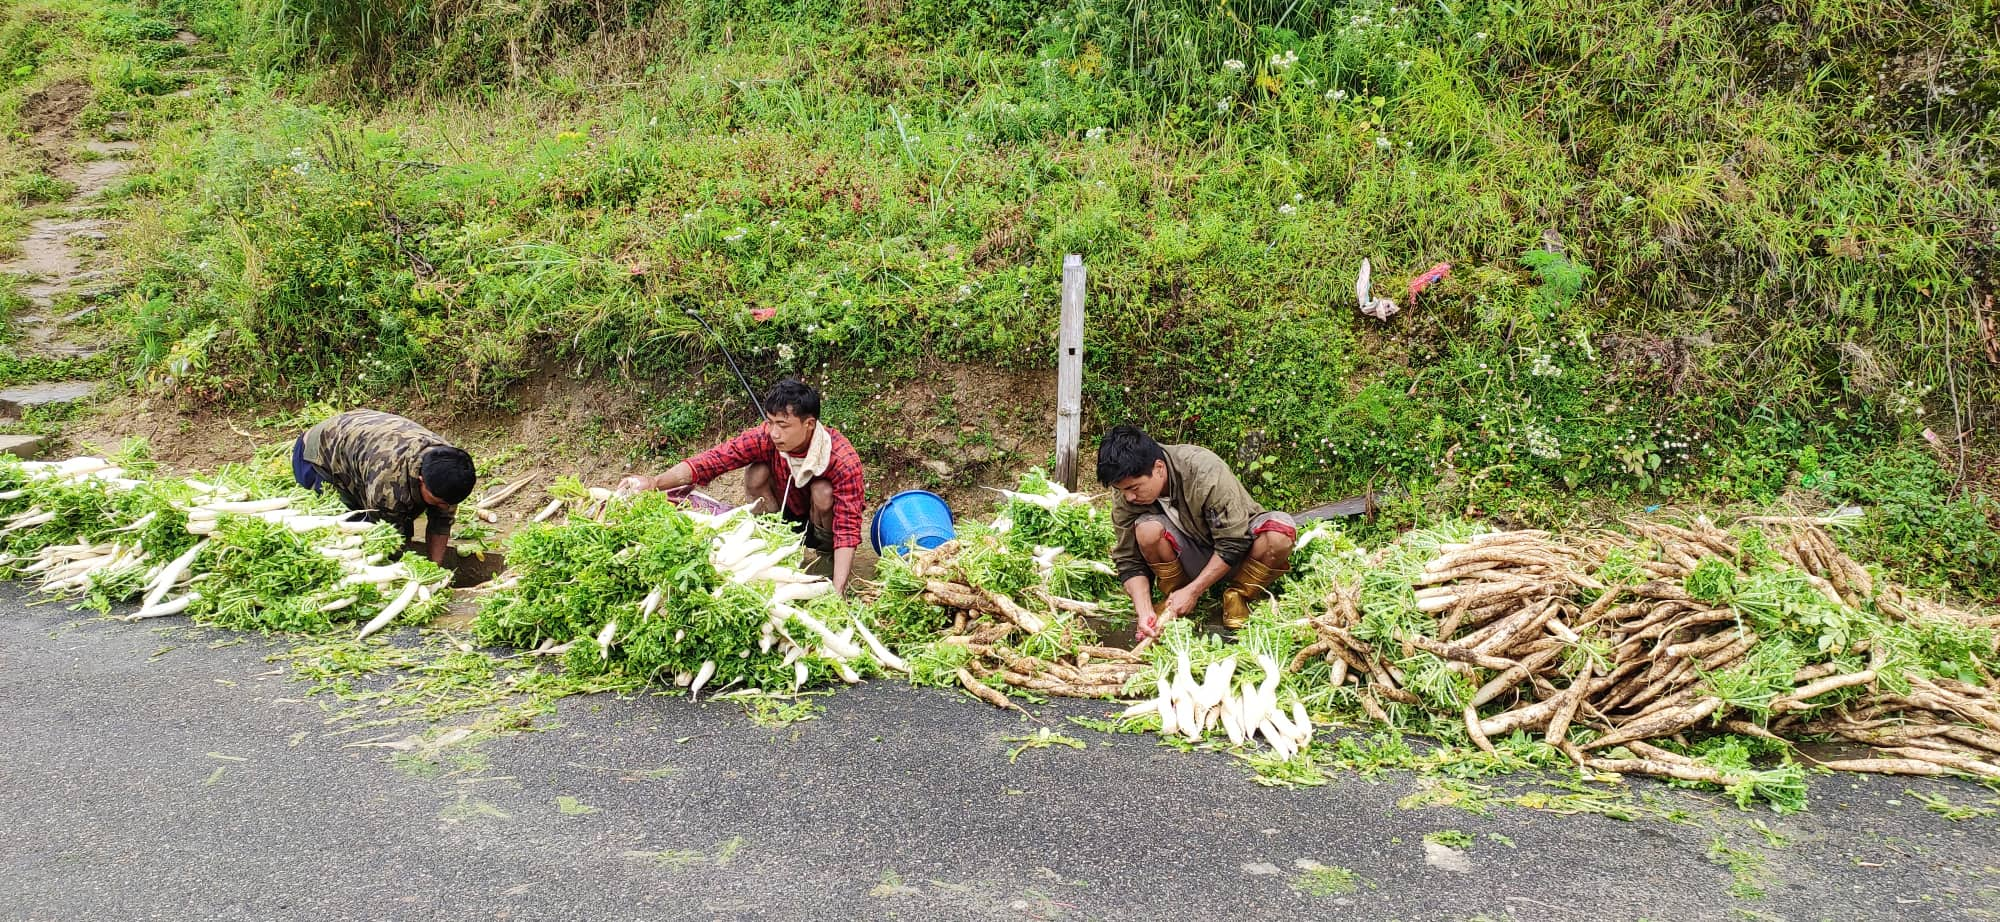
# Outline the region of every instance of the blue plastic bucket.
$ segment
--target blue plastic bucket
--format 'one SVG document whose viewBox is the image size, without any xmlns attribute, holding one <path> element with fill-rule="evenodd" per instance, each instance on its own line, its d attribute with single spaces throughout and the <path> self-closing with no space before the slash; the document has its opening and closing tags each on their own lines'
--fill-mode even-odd
<svg viewBox="0 0 2000 922">
<path fill-rule="evenodd" d="M 924 490 L 908 490 L 892 496 L 876 513 L 870 528 L 871 545 L 879 556 L 887 547 L 900 553 L 912 540 L 920 548 L 933 549 L 956 537 L 951 511 L 941 497 Z"/>
</svg>

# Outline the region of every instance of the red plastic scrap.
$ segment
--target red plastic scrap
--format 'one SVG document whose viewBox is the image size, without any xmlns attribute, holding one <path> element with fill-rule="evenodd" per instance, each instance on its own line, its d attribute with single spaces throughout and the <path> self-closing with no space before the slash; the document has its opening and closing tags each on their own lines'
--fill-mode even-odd
<svg viewBox="0 0 2000 922">
<path fill-rule="evenodd" d="M 1407 289 L 1407 301 L 1413 302 L 1418 294 L 1436 282 L 1441 280 L 1449 275 L 1451 265 L 1447 262 L 1441 262 L 1410 280 Z"/>
</svg>

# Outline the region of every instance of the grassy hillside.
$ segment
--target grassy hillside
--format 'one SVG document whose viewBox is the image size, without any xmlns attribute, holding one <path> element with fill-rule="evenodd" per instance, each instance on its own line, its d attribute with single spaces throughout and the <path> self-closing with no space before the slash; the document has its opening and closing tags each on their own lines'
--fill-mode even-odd
<svg viewBox="0 0 2000 922">
<path fill-rule="evenodd" d="M 154 133 L 155 172 L 126 191 L 127 246 L 143 277 L 127 309 L 133 366 L 151 386 L 200 400 L 349 402 L 409 392 L 470 407 L 506 405 L 509 385 L 548 366 L 630 379 L 654 395 L 652 422 L 669 444 L 697 441 L 729 392 L 690 375 L 711 356 L 687 310 L 720 326 L 762 378 L 794 372 L 826 383 L 836 420 L 868 451 L 889 443 L 913 409 L 871 399 L 880 387 L 940 360 L 1021 369 L 1051 365 L 1058 265 L 1072 251 L 1090 265 L 1088 429 L 1131 420 L 1234 456 L 1269 503 L 1298 506 L 1374 484 L 1408 491 L 1395 519 L 1473 509 L 1532 521 L 1564 518 L 1582 497 L 1769 501 L 1784 493 L 1874 507 L 1865 535 L 1929 576 L 1991 598 L 2000 588 L 1994 505 L 1961 472 L 1977 473 L 2000 390 L 1996 308 L 2000 39 L 1992 2 L 1640 0 L 1400 3 L 876 0 L 585 2 L 223 0 L 99 4 L 18 0 L 3 25 L 0 115 L 74 75 L 90 80 L 97 110 L 136 110 Z M 1381 322 L 1356 310 L 1354 274 L 1364 256 L 1402 311 Z M 184 61 L 161 38 L 185 26 L 203 35 L 207 58 Z M 1412 300 L 1404 283 L 1442 261 L 1451 275 Z M 34 179 L 19 170 L 5 177 L 19 210 Z"/>
</svg>

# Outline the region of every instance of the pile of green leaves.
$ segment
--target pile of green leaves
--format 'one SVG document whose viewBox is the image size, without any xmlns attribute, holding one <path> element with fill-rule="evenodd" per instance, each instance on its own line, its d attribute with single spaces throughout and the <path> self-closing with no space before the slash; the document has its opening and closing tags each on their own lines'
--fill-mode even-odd
<svg viewBox="0 0 2000 922">
<path fill-rule="evenodd" d="M 877 595 L 868 605 L 867 616 L 883 641 L 909 658 L 913 650 L 934 640 L 952 622 L 944 610 L 925 601 L 923 596 L 926 580 L 916 575 L 909 558 L 899 553 L 889 553 L 879 558 L 876 569 Z M 950 672 L 964 664 L 961 658 L 944 672 L 945 684 L 956 683 Z"/>
<path fill-rule="evenodd" d="M 339 563 L 319 552 L 326 533 L 301 533 L 254 516 L 225 516 L 192 567 L 199 578 L 192 588 L 202 595 L 187 611 L 198 622 L 226 628 L 267 633 L 277 631 L 320 633 L 340 624 L 370 619 L 382 609 L 403 584 L 342 586 L 343 570 Z M 380 523 L 364 537 L 364 552 L 387 557 L 402 550 L 405 542 L 394 527 Z M 435 587 L 448 583 L 449 577 L 439 568 L 417 555 L 404 555 L 403 562 L 417 579 Z M 410 605 L 398 619 L 406 623 L 425 623 L 445 605 L 443 594 Z M 333 612 L 321 611 L 322 606 L 352 595 L 357 601 Z"/>
<path fill-rule="evenodd" d="M 1116 539 L 1109 510 L 1101 503 L 1064 503 L 1051 510 L 1032 503 L 1010 498 L 1001 503 L 995 522 L 1005 521 L 1013 523 L 1005 531 L 1007 543 L 1016 549 L 1032 551 L 1037 547 L 1058 547 L 1078 558 L 1100 560 L 1108 559 Z M 1023 474 L 1014 492 L 1042 496 L 1060 495 L 1060 488 L 1048 480 L 1042 469 L 1036 468 Z"/>
<path fill-rule="evenodd" d="M 487 595 L 472 626 L 481 642 L 531 650 L 546 641 L 571 644 L 563 662 L 570 670 L 587 676 L 616 671 L 648 681 L 669 682 L 712 661 L 716 667 L 709 688 L 738 684 L 768 690 L 793 687 L 795 675 L 775 648 L 766 651 L 760 638 L 773 613 L 767 584 L 739 584 L 724 579 L 710 562 L 711 541 L 720 533 L 657 493 L 611 505 L 603 519 L 531 526 L 511 538 L 509 564 L 519 583 Z M 837 632 L 851 622 L 845 603 L 830 595 L 799 605 Z M 831 661 L 807 655 L 808 685 L 821 684 L 838 676 Z M 766 538 L 796 543 L 796 535 L 781 523 L 769 519 L 758 526 Z M 642 601 L 657 588 L 663 598 L 653 615 L 641 618 Z M 608 651 L 596 643 L 599 633 L 612 621 L 617 622 Z"/>
</svg>

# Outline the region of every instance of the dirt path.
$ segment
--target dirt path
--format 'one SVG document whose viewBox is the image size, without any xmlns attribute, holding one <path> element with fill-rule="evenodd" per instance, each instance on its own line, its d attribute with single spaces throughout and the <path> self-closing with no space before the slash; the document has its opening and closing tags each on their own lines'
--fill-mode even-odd
<svg viewBox="0 0 2000 922">
<path fill-rule="evenodd" d="M 55 214 L 33 220 L 16 258 L 0 264 L 0 271 L 22 278 L 21 293 L 30 301 L 31 312 L 16 318 L 16 348 L 24 354 L 69 357 L 93 355 L 100 347 L 82 322 L 95 311 L 99 301 L 118 290 L 123 284 L 119 269 L 109 261 L 102 246 L 118 223 L 102 215 L 98 198 L 130 168 L 139 143 L 125 139 L 126 125 L 114 119 L 94 137 L 77 142 L 76 116 L 87 101 L 86 93 L 62 92 L 60 87 L 46 91 L 28 106 L 36 146 L 54 167 L 53 174 L 76 189 Z"/>
</svg>

